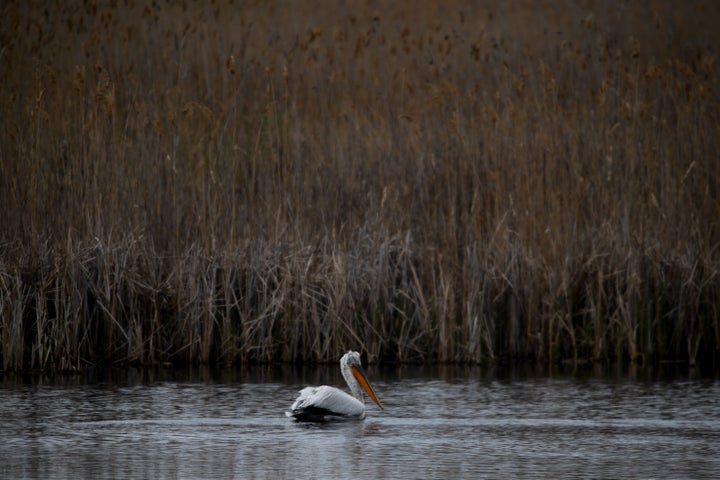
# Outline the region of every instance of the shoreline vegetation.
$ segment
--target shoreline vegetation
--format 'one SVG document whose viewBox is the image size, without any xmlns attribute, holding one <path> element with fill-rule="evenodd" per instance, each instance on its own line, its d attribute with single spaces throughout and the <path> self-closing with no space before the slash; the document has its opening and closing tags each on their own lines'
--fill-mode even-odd
<svg viewBox="0 0 720 480">
<path fill-rule="evenodd" d="M 715 2 L 515 2 L 440 2 L 423 9 L 411 1 L 323 2 L 4 2 L 0 8 L 0 353 L 2 370 L 76 370 L 99 364 L 334 362 L 349 348 L 362 351 L 369 362 L 629 362 L 640 364 L 669 361 L 716 366 L 720 358 L 720 38 L 720 6 Z"/>
</svg>

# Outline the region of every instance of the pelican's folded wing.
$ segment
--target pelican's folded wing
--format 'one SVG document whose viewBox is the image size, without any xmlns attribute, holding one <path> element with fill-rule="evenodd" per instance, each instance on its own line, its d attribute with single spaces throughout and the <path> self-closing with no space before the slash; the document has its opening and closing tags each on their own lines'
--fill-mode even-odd
<svg viewBox="0 0 720 480">
<path fill-rule="evenodd" d="M 364 404 L 360 401 L 348 394 L 336 388 L 327 386 L 321 386 L 319 387 L 307 387 L 301 390 L 298 397 L 291 407 L 290 415 L 300 419 L 303 417 L 313 418 L 315 420 L 319 417 L 338 417 L 363 418 L 365 413 Z"/>
</svg>

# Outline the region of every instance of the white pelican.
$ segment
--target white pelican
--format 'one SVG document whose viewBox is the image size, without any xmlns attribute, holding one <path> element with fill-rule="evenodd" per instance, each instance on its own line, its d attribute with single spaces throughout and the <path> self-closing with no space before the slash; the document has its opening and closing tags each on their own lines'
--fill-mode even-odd
<svg viewBox="0 0 720 480">
<path fill-rule="evenodd" d="M 288 417 L 292 416 L 298 421 L 322 422 L 336 420 L 361 420 L 365 418 L 365 408 L 361 387 L 374 402 L 384 411 L 384 408 L 376 396 L 373 389 L 368 382 L 361 364 L 360 353 L 353 351 L 348 351 L 340 360 L 341 371 L 351 391 L 352 396 L 339 389 L 325 385 L 317 387 L 307 387 L 301 390 L 297 399 L 286 413 Z"/>
</svg>

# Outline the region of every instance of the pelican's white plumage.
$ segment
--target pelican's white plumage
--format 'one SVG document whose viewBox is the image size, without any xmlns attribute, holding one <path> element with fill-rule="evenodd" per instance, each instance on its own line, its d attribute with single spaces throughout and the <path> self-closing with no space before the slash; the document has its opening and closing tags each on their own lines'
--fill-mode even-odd
<svg viewBox="0 0 720 480">
<path fill-rule="evenodd" d="M 363 390 L 380 408 L 384 409 L 367 380 L 361 364 L 359 352 L 349 351 L 340 360 L 341 371 L 351 391 L 352 395 L 336 388 L 325 385 L 317 387 L 307 387 L 301 390 L 297 399 L 292 405 L 286 415 L 294 417 L 297 421 L 313 421 L 318 422 L 336 420 L 362 420 L 366 416 L 363 394 Z"/>
</svg>

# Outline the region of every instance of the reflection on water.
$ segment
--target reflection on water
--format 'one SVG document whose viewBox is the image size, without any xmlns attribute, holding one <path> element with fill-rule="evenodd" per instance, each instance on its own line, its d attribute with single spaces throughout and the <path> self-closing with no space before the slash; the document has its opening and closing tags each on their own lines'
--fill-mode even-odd
<svg viewBox="0 0 720 480">
<path fill-rule="evenodd" d="M 247 370 L 199 371 L 104 371 L 91 378 L 4 378 L 0 384 L 0 478 L 390 478 L 527 477 L 697 478 L 720 477 L 720 379 L 694 378 L 686 373 L 667 377 L 646 371 L 607 376 L 606 372 L 568 375 L 446 367 L 404 367 L 367 370 L 386 411 L 368 403 L 368 418 L 362 422 L 322 425 L 295 423 L 283 415 L 302 385 L 326 383 L 343 386 L 337 367 L 305 369 L 256 368 Z"/>
</svg>

